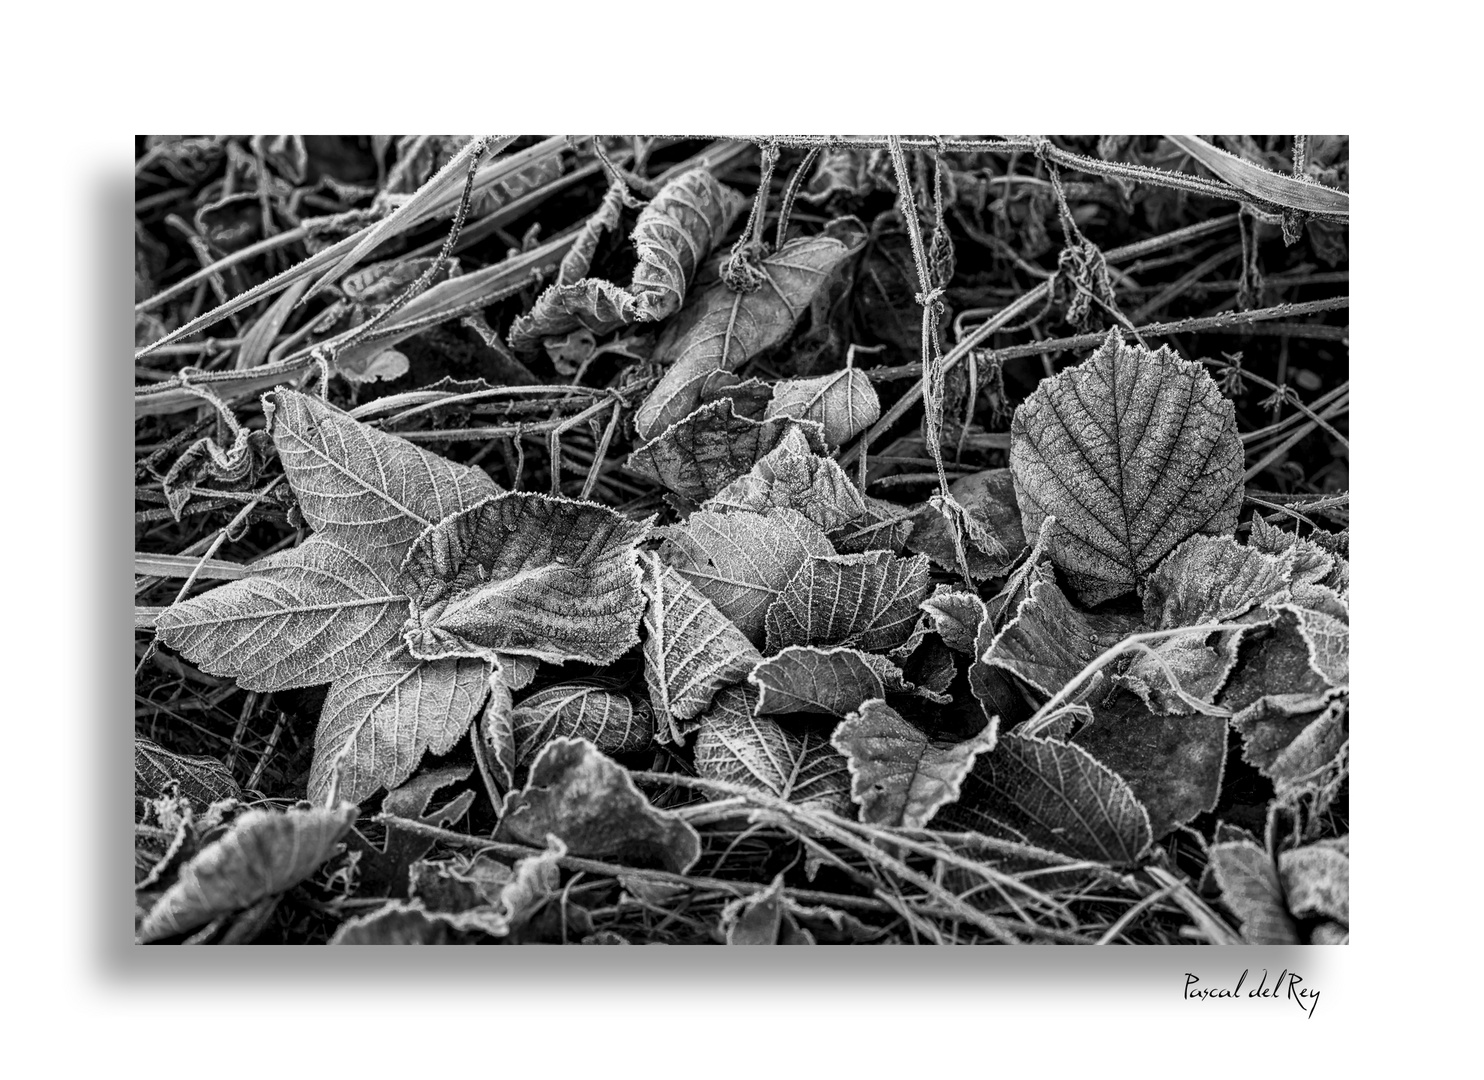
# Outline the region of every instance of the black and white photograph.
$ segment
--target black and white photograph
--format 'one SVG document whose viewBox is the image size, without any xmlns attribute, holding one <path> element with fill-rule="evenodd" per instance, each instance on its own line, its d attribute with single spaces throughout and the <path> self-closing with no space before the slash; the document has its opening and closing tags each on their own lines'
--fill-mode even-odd
<svg viewBox="0 0 1484 1080">
<path fill-rule="evenodd" d="M 1350 137 L 1339 135 L 247 135 L 135 135 L 133 170 L 134 938 L 136 945 L 1347 945 L 1350 938 Z M 1293 1008 L 1324 1014 L 1316 994 L 1278 979 Z"/>
</svg>

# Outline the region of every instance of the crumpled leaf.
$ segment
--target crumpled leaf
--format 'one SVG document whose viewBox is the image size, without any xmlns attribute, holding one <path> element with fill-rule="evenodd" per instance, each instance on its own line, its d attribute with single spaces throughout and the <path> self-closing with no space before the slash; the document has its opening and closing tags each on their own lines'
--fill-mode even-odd
<svg viewBox="0 0 1484 1080">
<path fill-rule="evenodd" d="M 733 401 L 725 398 L 706 404 L 668 428 L 630 455 L 626 464 L 629 471 L 658 483 L 697 504 L 711 498 L 740 476 L 747 474 L 759 460 L 778 446 L 791 431 L 801 432 L 811 449 L 822 453 L 825 447 L 819 425 L 783 416 L 758 422 L 735 414 Z"/>
<path fill-rule="evenodd" d="M 1286 604 L 1279 607 L 1296 615 L 1299 633 L 1308 649 L 1310 666 L 1331 686 L 1348 686 L 1348 622 L 1328 614 L 1295 604 Z"/>
<path fill-rule="evenodd" d="M 406 897 L 408 890 L 408 868 L 435 847 L 435 839 L 387 820 L 385 842 L 379 849 L 354 833 L 350 834 L 349 845 L 358 855 L 358 895 L 365 897 L 381 896 Z M 472 771 L 468 764 L 425 770 L 388 792 L 382 802 L 382 813 L 444 829 L 467 813 L 475 797 L 474 791 L 467 788 L 434 809 L 430 809 L 435 794 L 444 788 L 468 779 Z"/>
<path fill-rule="evenodd" d="M 1046 515 L 1056 516 L 1058 528 L 1050 538 L 1048 553 L 1085 604 L 1096 604 L 1128 592 L 1143 581 L 1172 549 L 1193 534 L 1223 535 L 1234 531 L 1242 500 L 1243 452 L 1236 428 L 1234 408 L 1200 364 L 1179 359 L 1165 347 L 1154 353 L 1140 346 L 1125 346 L 1115 330 L 1089 360 L 1041 383 L 1016 411 L 1012 422 L 1010 463 L 1027 540 L 1035 543 Z"/>
<path fill-rule="evenodd" d="M 681 743 L 698 725 L 696 719 L 708 707 L 718 690 L 743 680 L 761 656 L 741 631 L 675 569 L 662 566 L 654 555 L 648 556 L 643 584 L 648 603 L 644 617 L 645 638 L 644 647 L 646 681 L 659 722 L 655 734 L 662 741 Z"/>
<path fill-rule="evenodd" d="M 1280 555 L 1287 551 L 1293 551 L 1292 593 L 1295 601 L 1304 606 L 1323 608 L 1323 603 L 1333 597 L 1341 600 L 1348 594 L 1349 563 L 1339 549 L 1341 537 L 1316 529 L 1310 537 L 1303 538 L 1267 523 L 1260 515 L 1253 515 L 1249 540 L 1249 546 L 1273 555 Z"/>
<path fill-rule="evenodd" d="M 382 787 L 395 788 L 410 776 L 425 752 L 447 753 L 469 729 L 486 697 L 491 664 L 483 659 L 454 658 L 425 662 L 403 655 L 384 655 L 337 679 L 331 686 L 320 715 L 308 785 L 309 799 L 322 803 L 333 789 L 340 798 L 360 802 Z"/>
<path fill-rule="evenodd" d="M 1130 693 L 1117 694 L 1095 708 L 1093 722 L 1082 727 L 1071 740 L 1121 777 L 1148 812 L 1153 838 L 1159 839 L 1177 827 L 1216 807 L 1221 791 L 1227 751 L 1227 719 L 1202 715 L 1161 716 L 1154 713 Z"/>
<path fill-rule="evenodd" d="M 1209 851 L 1209 865 L 1222 894 L 1222 901 L 1240 921 L 1244 941 L 1249 944 L 1299 944 L 1298 934 L 1284 904 L 1282 890 L 1272 860 L 1266 851 L 1251 841 L 1240 840 L 1214 844 Z"/>
<path fill-rule="evenodd" d="M 1254 628 L 1245 635 L 1240 648 L 1239 661 L 1218 698 L 1219 704 L 1237 714 L 1261 699 L 1276 695 L 1315 696 L 1329 689 L 1329 685 L 1312 664 L 1310 650 L 1301 633 L 1296 611 L 1280 605 L 1277 620 Z"/>
<path fill-rule="evenodd" d="M 1149 817 L 1125 781 L 1078 746 L 1057 740 L 1005 733 L 991 753 L 981 754 L 965 779 L 959 801 L 945 812 L 946 819 L 983 832 L 1114 865 L 1133 865 L 1153 840 Z"/>
<path fill-rule="evenodd" d="M 841 446 L 876 422 L 880 416 L 880 401 L 869 379 L 858 369 L 849 367 L 815 378 L 783 380 L 776 384 L 765 415 L 769 417 L 785 415 L 820 422 L 826 442 L 833 446 Z"/>
<path fill-rule="evenodd" d="M 822 531 L 794 510 L 775 509 L 763 514 L 744 511 L 723 514 L 706 511 L 694 512 L 683 524 L 655 530 L 665 540 L 662 557 L 703 595 L 753 643 L 763 641 L 765 617 L 771 605 L 798 576 L 812 557 L 833 556 L 833 549 Z"/>
<path fill-rule="evenodd" d="M 477 930 L 460 928 L 452 917 L 428 911 L 422 903 L 394 900 L 371 912 L 348 920 L 339 927 L 328 943 L 332 945 L 442 945 L 465 944 L 477 936 Z"/>
<path fill-rule="evenodd" d="M 176 754 L 150 740 L 136 734 L 134 738 L 135 797 L 164 795 L 171 786 L 182 796 L 205 805 L 229 798 L 239 798 L 242 794 L 241 788 L 225 764 L 211 757 Z"/>
<path fill-rule="evenodd" d="M 961 743 L 931 738 L 878 698 L 867 701 L 835 729 L 831 742 L 846 757 L 852 780 L 851 797 L 861 808 L 861 819 L 868 823 L 911 828 L 924 828 L 940 808 L 957 800 L 966 775 L 973 767 L 977 756 L 994 749 L 999 725 L 993 721 L 979 734 Z"/>
<path fill-rule="evenodd" d="M 1329 700 L 1327 694 L 1312 698 L 1302 695 L 1274 695 L 1261 698 L 1235 716 L 1230 723 L 1243 737 L 1243 759 L 1273 781 L 1279 795 L 1310 781 L 1335 759 L 1348 741 L 1347 702 L 1342 696 Z"/>
<path fill-rule="evenodd" d="M 865 511 L 861 517 L 832 531 L 830 538 L 839 554 L 859 553 L 871 550 L 884 550 L 901 555 L 914 529 L 913 512 L 897 504 L 870 496 L 864 496 Z"/>
<path fill-rule="evenodd" d="M 775 448 L 759 460 L 748 473 L 731 482 L 703 505 L 702 509 L 716 511 L 746 510 L 761 513 L 777 508 L 794 509 L 826 533 L 846 526 L 866 514 L 866 505 L 860 493 L 833 459 L 813 454 L 802 431 L 795 429 L 789 431 Z"/>
<path fill-rule="evenodd" d="M 823 649 L 804 646 L 790 646 L 754 666 L 746 678 L 759 690 L 758 713 L 763 714 L 816 713 L 844 718 L 872 698 L 883 698 L 886 692 L 906 692 L 913 688 L 904 682 L 901 670 L 887 657 L 846 647 Z"/>
<path fill-rule="evenodd" d="M 403 566 L 413 607 L 404 634 L 412 654 L 428 660 L 453 655 L 484 656 L 496 651 L 528 655 L 554 662 L 570 659 L 609 664 L 638 642 L 637 628 L 643 609 L 636 550 L 646 528 L 599 504 L 524 492 L 511 492 L 494 497 L 442 521 L 419 536 Z"/>
<path fill-rule="evenodd" d="M 831 273 L 850 252 L 841 241 L 825 236 L 794 239 L 758 263 L 763 277 L 761 287 L 752 292 L 734 292 L 721 280 L 694 296 L 673 333 L 667 333 L 656 348 L 654 360 L 671 366 L 635 415 L 635 425 L 642 438 L 650 439 L 697 408 L 701 383 L 715 371 L 735 371 L 741 364 L 785 339 Z"/>
<path fill-rule="evenodd" d="M 1296 918 L 1322 917 L 1334 920 L 1349 927 L 1348 892 L 1349 852 L 1320 842 L 1300 848 L 1283 852 L 1279 855 L 1278 867 L 1289 912 Z"/>
<path fill-rule="evenodd" d="M 254 809 L 241 814 L 222 837 L 209 845 L 182 867 L 178 879 L 158 900 L 138 929 L 138 940 L 145 943 L 188 932 L 219 917 L 248 907 L 267 897 L 287 891 L 311 875 L 331 854 L 358 814 L 357 806 L 345 802 L 333 808 L 292 809 L 285 811 Z"/>
<path fill-rule="evenodd" d="M 546 846 L 548 834 L 557 836 L 572 854 L 614 861 L 641 868 L 657 868 L 684 874 L 699 859 L 700 839 L 694 828 L 673 814 L 654 808 L 635 786 L 627 771 L 600 752 L 588 740 L 559 737 L 549 742 L 533 763 L 525 789 L 507 795 L 495 839 Z"/>
<path fill-rule="evenodd" d="M 513 869 L 489 857 L 433 863 L 425 862 L 413 868 L 412 896 L 435 916 L 446 920 L 459 931 L 476 931 L 512 944 L 542 941 L 548 937 L 540 915 L 560 890 L 561 861 L 568 849 L 553 835 L 544 851 L 519 859 Z M 568 905 L 565 912 L 573 935 L 591 931 L 591 920 L 580 906 Z"/>
<path fill-rule="evenodd" d="M 544 339 L 559 337 L 577 330 L 585 330 L 596 336 L 602 336 L 634 321 L 639 317 L 636 296 L 629 290 L 600 278 L 583 278 L 569 283 L 554 283 L 540 293 L 531 310 L 514 321 L 507 336 L 508 345 L 518 352 L 527 353 L 535 350 Z"/>
<path fill-rule="evenodd" d="M 525 767 L 554 737 L 585 738 L 602 753 L 611 754 L 643 749 L 650 745 L 654 735 L 653 712 L 645 701 L 594 682 L 574 682 L 549 686 L 526 697 L 516 704 L 512 714 L 516 767 Z"/>
<path fill-rule="evenodd" d="M 961 590 L 952 590 L 940 586 L 933 595 L 922 601 L 921 606 L 933 623 L 933 627 L 950 649 L 976 657 L 980 655 L 976 648 L 980 626 L 988 618 L 986 604 L 977 594 Z"/>
<path fill-rule="evenodd" d="M 755 715 L 757 692 L 749 686 L 732 686 L 721 691 L 703 716 L 695 746 L 695 766 L 700 777 L 748 786 L 794 803 L 841 811 L 849 807 L 849 773 L 845 759 L 829 744 L 827 730 L 793 720 L 787 729 L 769 717 Z"/>
<path fill-rule="evenodd" d="M 870 651 L 887 650 L 908 640 L 917 621 L 920 602 L 927 597 L 929 585 L 927 558 L 899 559 L 884 550 L 852 555 L 812 555 L 783 589 L 766 616 L 767 652 L 772 653 L 790 645 L 849 646 Z"/>
<path fill-rule="evenodd" d="M 970 576 L 976 582 L 1003 575 L 1024 550 L 1026 543 L 1010 470 L 1003 468 L 980 471 L 955 480 L 949 490 L 955 502 L 963 509 L 965 522 L 965 555 Z M 911 550 L 926 555 L 942 569 L 957 573 L 959 568 L 951 523 L 941 508 L 928 502 L 912 518 L 913 527 L 906 546 Z"/>
</svg>

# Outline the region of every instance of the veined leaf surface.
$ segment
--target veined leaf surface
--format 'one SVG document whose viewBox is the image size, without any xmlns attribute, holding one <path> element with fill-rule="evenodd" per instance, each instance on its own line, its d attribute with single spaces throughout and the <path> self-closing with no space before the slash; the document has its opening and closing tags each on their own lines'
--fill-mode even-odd
<svg viewBox="0 0 1484 1080">
<path fill-rule="evenodd" d="M 770 654 L 790 645 L 849 646 L 871 651 L 887 650 L 908 640 L 919 617 L 919 605 L 930 589 L 927 558 L 899 559 L 884 551 L 869 551 L 862 554 L 811 556 L 798 574 L 790 580 L 766 615 L 767 650 Z"/>
<path fill-rule="evenodd" d="M 770 717 L 755 715 L 756 691 L 746 686 L 731 686 L 719 693 L 701 722 L 695 749 L 696 769 L 701 776 L 754 788 L 798 804 L 815 804 L 839 812 L 849 806 L 849 772 L 845 759 L 829 744 L 827 732 L 816 725 L 793 723 L 787 729 Z"/>
<path fill-rule="evenodd" d="M 841 446 L 876 422 L 880 416 L 880 401 L 868 378 L 856 368 L 846 368 L 817 378 L 785 380 L 776 384 L 765 415 L 769 417 L 784 415 L 820 422 L 823 427 L 825 440 L 832 446 Z"/>
<path fill-rule="evenodd" d="M 703 505 L 703 509 L 719 511 L 746 510 L 761 513 L 777 508 L 794 509 L 826 533 L 837 530 L 865 516 L 866 507 L 862 496 L 835 460 L 813 453 L 800 429 L 791 429 L 775 448 L 757 462 L 748 473 L 731 482 Z"/>
<path fill-rule="evenodd" d="M 790 646 L 754 666 L 747 678 L 759 691 L 758 714 L 814 713 L 844 718 L 872 698 L 882 698 L 887 691 L 902 692 L 909 689 L 899 668 L 887 657 L 846 647 L 824 649 L 805 646 Z"/>
</svg>

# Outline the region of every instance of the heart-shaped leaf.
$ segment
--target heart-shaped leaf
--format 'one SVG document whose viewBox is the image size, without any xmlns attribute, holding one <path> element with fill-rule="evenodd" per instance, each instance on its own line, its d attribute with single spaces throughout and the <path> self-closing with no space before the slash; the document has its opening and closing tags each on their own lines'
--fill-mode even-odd
<svg viewBox="0 0 1484 1080">
<path fill-rule="evenodd" d="M 929 586 L 927 558 L 899 559 L 884 551 L 869 551 L 858 555 L 811 555 L 768 610 L 766 620 L 767 650 L 770 654 L 790 645 L 849 646 L 870 651 L 887 650 L 908 640 L 917 622 L 920 602 L 927 597 Z"/>
<path fill-rule="evenodd" d="M 487 656 L 496 650 L 558 662 L 573 658 L 593 663 L 611 663 L 638 642 L 637 628 L 643 609 L 636 550 L 646 528 L 599 504 L 513 491 L 492 498 L 440 522 L 418 537 L 404 565 L 413 607 L 404 635 L 413 654 L 426 659 L 455 655 Z"/>
<path fill-rule="evenodd" d="M 636 413 L 635 425 L 642 438 L 651 438 L 693 411 L 699 403 L 700 385 L 715 371 L 736 371 L 745 361 L 784 340 L 833 270 L 848 256 L 849 248 L 838 240 L 824 236 L 794 239 L 760 262 L 762 286 L 751 292 L 734 292 L 721 280 L 701 291 L 681 315 L 677 332 L 662 339 L 653 358 L 671 367 Z"/>
<path fill-rule="evenodd" d="M 757 462 L 748 473 L 734 480 L 703 505 L 703 509 L 715 511 L 743 510 L 764 513 L 771 509 L 790 509 L 798 512 L 826 533 L 840 529 L 866 515 L 866 507 L 862 496 L 835 461 L 811 452 L 802 431 L 792 429 L 775 448 Z"/>
<path fill-rule="evenodd" d="M 852 367 L 814 378 L 786 380 L 777 383 L 765 415 L 769 417 L 785 415 L 818 422 L 823 426 L 825 440 L 832 446 L 840 447 L 876 422 L 880 416 L 880 400 L 866 375 Z"/>
<path fill-rule="evenodd" d="M 1035 543 L 1046 515 L 1055 515 L 1058 527 L 1049 539 L 1048 556 L 1064 571 L 1082 602 L 1096 604 L 1133 590 L 1179 542 L 1194 534 L 1222 535 L 1233 532 L 1242 500 L 1243 455 L 1232 406 L 1200 364 L 1179 359 L 1165 347 L 1153 352 L 1138 345 L 1125 346 L 1115 330 L 1087 362 L 1042 382 L 1017 410 L 1012 421 L 1010 463 L 1027 540 Z"/>
<path fill-rule="evenodd" d="M 980 754 L 994 749 L 998 723 L 992 722 L 978 735 L 962 742 L 934 739 L 905 720 L 882 700 L 869 700 L 837 727 L 831 742 L 847 759 L 852 779 L 851 798 L 861 806 L 861 819 L 871 824 L 924 828 L 940 808 L 958 799 L 963 781 Z"/>
<path fill-rule="evenodd" d="M 702 718 L 695 748 L 695 767 L 702 777 L 734 783 L 760 790 L 791 802 L 840 811 L 849 806 L 849 773 L 845 759 L 828 743 L 828 730 L 795 721 L 786 729 L 770 717 L 755 715 L 756 691 L 746 686 L 733 686 L 721 691 Z"/>
<path fill-rule="evenodd" d="M 844 718 L 870 699 L 883 697 L 887 691 L 902 692 L 912 689 L 904 682 L 901 670 L 887 657 L 846 647 L 826 649 L 791 645 L 756 665 L 746 678 L 759 689 L 758 713 L 765 714 L 814 713 Z"/>
</svg>

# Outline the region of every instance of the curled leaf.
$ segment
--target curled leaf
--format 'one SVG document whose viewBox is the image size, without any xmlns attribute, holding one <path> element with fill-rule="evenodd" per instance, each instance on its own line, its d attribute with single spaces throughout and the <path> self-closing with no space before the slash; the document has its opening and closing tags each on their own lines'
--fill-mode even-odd
<svg viewBox="0 0 1484 1080">
<path fill-rule="evenodd" d="M 696 769 L 701 776 L 754 788 L 791 802 L 841 811 L 849 806 L 849 774 L 845 759 L 829 744 L 827 731 L 818 730 L 817 726 L 792 722 L 788 730 L 769 717 L 755 715 L 756 692 L 750 687 L 732 685 L 718 694 L 710 709 L 703 715 L 695 748 Z"/>
<path fill-rule="evenodd" d="M 1164 347 L 1154 353 L 1140 346 L 1125 346 L 1115 330 L 1087 362 L 1042 382 L 1016 411 L 1012 424 L 1010 463 L 1027 539 L 1034 543 L 1048 514 L 1056 516 L 1058 528 L 1049 539 L 1048 556 L 1064 571 L 1081 601 L 1093 605 L 1123 594 L 1143 582 L 1168 553 L 1191 534 L 1231 534 L 1241 505 L 1243 456 L 1232 406 L 1200 364 L 1181 360 Z"/>
<path fill-rule="evenodd" d="M 766 417 L 785 415 L 819 422 L 823 426 L 825 440 L 832 446 L 840 447 L 876 422 L 880 416 L 879 398 L 866 375 L 852 366 L 817 378 L 785 380 L 776 384 Z"/>
<path fill-rule="evenodd" d="M 703 259 L 722 241 L 746 201 L 736 190 L 718 183 L 710 171 L 700 167 L 685 171 L 667 182 L 640 214 L 633 235 L 639 261 L 634 273 L 632 289 L 638 298 L 639 317 L 648 321 L 663 320 L 679 309 Z"/>
<path fill-rule="evenodd" d="M 770 654 L 790 645 L 847 646 L 873 651 L 890 649 L 908 640 L 918 619 L 919 607 L 929 588 L 927 559 L 920 557 L 904 560 L 883 551 L 871 551 L 856 555 L 814 555 L 808 559 L 766 613 L 767 650 Z"/>
<path fill-rule="evenodd" d="M 835 461 L 812 452 L 802 431 L 792 428 L 775 448 L 758 461 L 748 473 L 731 482 L 703 505 L 703 509 L 719 511 L 744 510 L 765 513 L 771 509 L 790 509 L 798 512 L 825 532 L 841 529 L 866 515 L 866 507 L 862 496 Z"/>
</svg>

